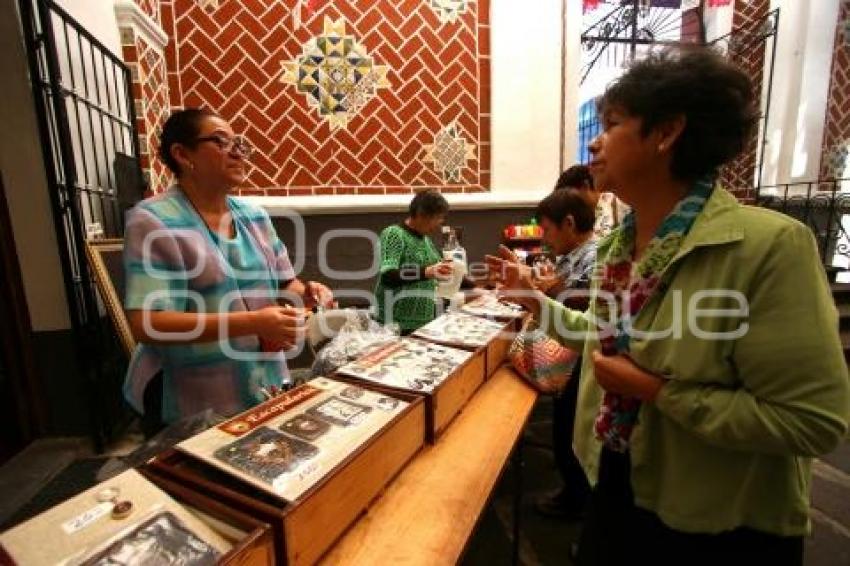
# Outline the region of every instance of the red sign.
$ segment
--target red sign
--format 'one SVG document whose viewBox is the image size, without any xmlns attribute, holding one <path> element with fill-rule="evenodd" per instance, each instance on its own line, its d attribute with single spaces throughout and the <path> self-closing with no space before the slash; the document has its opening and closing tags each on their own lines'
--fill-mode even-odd
<svg viewBox="0 0 850 566">
<path fill-rule="evenodd" d="M 269 420 L 318 395 L 325 390 L 308 385 L 303 385 L 263 403 L 253 409 L 219 425 L 218 428 L 224 432 L 234 436 L 240 436 L 250 431 Z"/>
</svg>

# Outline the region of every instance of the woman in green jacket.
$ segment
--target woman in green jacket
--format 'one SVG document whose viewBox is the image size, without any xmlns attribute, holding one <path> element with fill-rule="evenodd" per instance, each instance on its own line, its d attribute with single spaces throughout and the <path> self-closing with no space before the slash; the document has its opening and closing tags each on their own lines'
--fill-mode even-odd
<svg viewBox="0 0 850 566">
<path fill-rule="evenodd" d="M 620 227 L 600 242 L 589 311 L 572 311 L 534 291 L 516 268 L 495 258 L 487 258 L 516 300 L 533 311 L 549 334 L 584 353 L 574 437 L 575 450 L 595 491 L 579 545 L 578 564 L 718 564 L 727 563 L 802 564 L 804 535 L 809 532 L 809 495 L 811 458 L 831 451 L 846 433 L 850 411 L 850 382 L 838 334 L 837 315 L 811 230 L 791 218 L 769 210 L 743 205 L 715 183 L 717 169 L 744 149 L 757 118 L 749 78 L 711 51 L 656 54 L 635 64 L 605 92 L 600 102 L 604 131 L 591 143 L 593 178 L 633 208 Z"/>
<path fill-rule="evenodd" d="M 410 202 L 408 215 L 403 222 L 386 227 L 381 233 L 379 241 L 380 267 L 375 292 L 378 309 L 378 320 L 383 323 L 397 323 L 403 334 L 407 334 L 432 321 L 436 315 L 436 290 L 437 280 L 451 275 L 451 263 L 441 261 L 442 257 L 429 236 L 443 224 L 449 209 L 448 201 L 438 191 L 432 189 L 418 192 Z"/>
</svg>

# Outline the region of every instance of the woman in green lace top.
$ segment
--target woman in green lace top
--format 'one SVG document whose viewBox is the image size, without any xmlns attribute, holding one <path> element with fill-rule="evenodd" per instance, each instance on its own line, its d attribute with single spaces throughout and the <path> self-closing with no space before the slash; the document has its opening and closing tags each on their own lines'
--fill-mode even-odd
<svg viewBox="0 0 850 566">
<path fill-rule="evenodd" d="M 384 324 L 397 323 L 404 334 L 409 333 L 434 319 L 436 314 L 436 299 L 435 292 L 438 279 L 451 276 L 451 263 L 443 262 L 441 255 L 428 235 L 438 229 L 444 222 L 450 206 L 445 198 L 435 190 L 427 190 L 418 193 L 411 201 L 407 218 L 403 222 L 384 228 L 379 237 L 380 269 L 375 291 L 378 309 L 378 320 Z"/>
</svg>

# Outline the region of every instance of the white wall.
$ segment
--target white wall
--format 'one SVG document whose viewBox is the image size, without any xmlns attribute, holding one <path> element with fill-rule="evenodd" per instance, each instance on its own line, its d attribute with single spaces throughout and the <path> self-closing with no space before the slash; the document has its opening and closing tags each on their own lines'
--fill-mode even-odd
<svg viewBox="0 0 850 566">
<path fill-rule="evenodd" d="M 714 7 L 714 8 L 706 6 L 704 13 L 704 22 L 706 34 L 706 41 L 709 42 L 726 35 L 731 32 L 734 12 L 734 2 L 726 6 Z"/>
<path fill-rule="evenodd" d="M 3 125 L 4 135 L 0 136 L 0 162 L 19 262 L 33 330 L 40 331 L 68 328 L 70 324 L 52 217 L 32 95 L 28 79 L 28 69 L 18 17 L 16 0 L 0 0 L 0 75 L 3 79 L 3 102 L 0 106 L 0 121 Z"/>
<path fill-rule="evenodd" d="M 558 0 L 534 0 L 533 10 L 528 3 L 513 0 L 491 0 L 492 107 L 492 192 L 497 193 L 547 190 L 552 187 L 560 171 L 560 148 L 562 73 L 562 2 Z"/>
<path fill-rule="evenodd" d="M 115 16 L 113 0 L 56 0 L 56 3 L 108 48 L 114 54 L 121 58 L 121 43 Z"/>
<path fill-rule="evenodd" d="M 564 0 L 565 7 L 564 14 L 564 76 L 563 135 L 562 147 L 563 151 L 562 168 L 570 167 L 575 161 L 578 149 L 578 111 L 580 104 L 578 84 L 580 80 L 582 61 L 581 55 L 582 9 L 581 2 Z"/>
<path fill-rule="evenodd" d="M 821 0 L 817 2 L 801 2 L 794 0 L 773 0 L 770 8 L 780 7 L 773 85 L 767 130 L 768 142 L 762 179 L 762 185 L 814 180 L 818 178 L 821 148 L 839 0 Z"/>
<path fill-rule="evenodd" d="M 17 0 L 0 0 L 0 74 L 4 82 L 3 102 L 0 106 L 0 123 L 4 124 L 6 135 L 0 137 L 0 161 L 27 301 L 34 332 L 69 328 L 70 322 L 45 172 L 33 98 L 28 76 L 28 67 L 17 10 Z M 120 55 L 120 40 L 115 19 L 112 0 L 58 0 L 58 4 L 114 53 Z"/>
</svg>

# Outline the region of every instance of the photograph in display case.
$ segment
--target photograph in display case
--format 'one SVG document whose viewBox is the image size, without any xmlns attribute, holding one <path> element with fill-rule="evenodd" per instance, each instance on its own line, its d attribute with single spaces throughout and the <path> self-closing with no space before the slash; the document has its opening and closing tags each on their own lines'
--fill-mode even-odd
<svg viewBox="0 0 850 566">
<path fill-rule="evenodd" d="M 470 301 L 460 307 L 461 312 L 481 317 L 498 320 L 516 320 L 524 317 L 527 313 L 523 308 L 518 305 L 502 301 L 494 294 L 485 294 Z"/>
<path fill-rule="evenodd" d="M 358 359 L 340 368 L 338 373 L 387 386 L 409 390 L 429 392 L 433 390 L 471 357 L 473 353 L 457 349 L 410 338 L 404 338 L 394 343 L 377 347 Z"/>
<path fill-rule="evenodd" d="M 294 502 L 360 446 L 364 444 L 405 409 L 407 403 L 397 399 L 389 406 L 385 395 L 326 378 L 318 378 L 256 407 L 177 445 L 177 449 L 190 456 L 201 460 L 286 501 Z"/>
<path fill-rule="evenodd" d="M 300 414 L 285 422 L 281 426 L 282 431 L 310 442 L 315 440 L 324 434 L 330 429 L 330 425 L 320 419 L 304 414 Z"/>
<path fill-rule="evenodd" d="M 184 564 L 196 566 L 215 563 L 234 549 L 233 543 L 132 468 L 61 503 L 0 535 L 0 557 L 6 552 L 12 564 L 114 565 L 125 564 Z"/>
<path fill-rule="evenodd" d="M 359 404 L 337 397 L 333 397 L 308 409 L 308 413 L 318 418 L 328 421 L 329 423 L 344 427 L 358 424 L 364 420 L 372 409 L 372 407 Z"/>
<path fill-rule="evenodd" d="M 412 336 L 425 339 L 447 345 L 468 348 L 477 348 L 485 346 L 498 337 L 504 328 L 504 323 L 495 321 L 480 317 L 457 312 L 447 312 L 413 332 Z"/>
<path fill-rule="evenodd" d="M 301 463 L 315 457 L 320 450 L 314 445 L 302 440 L 288 436 L 266 427 L 260 427 L 249 434 L 231 443 L 216 450 L 213 454 L 216 459 L 264 482 L 271 484 L 279 477 L 297 468 Z"/>
<path fill-rule="evenodd" d="M 222 553 L 190 531 L 172 512 L 165 512 L 156 515 L 134 528 L 126 535 L 117 540 L 91 558 L 82 563 L 85 566 L 150 565 L 165 565 L 179 564 L 189 566 L 203 566 L 216 564 Z"/>
</svg>

